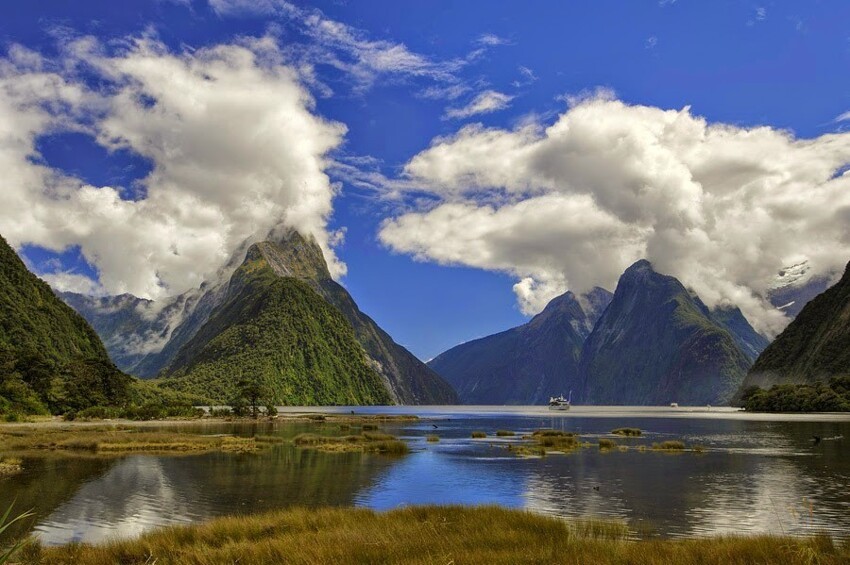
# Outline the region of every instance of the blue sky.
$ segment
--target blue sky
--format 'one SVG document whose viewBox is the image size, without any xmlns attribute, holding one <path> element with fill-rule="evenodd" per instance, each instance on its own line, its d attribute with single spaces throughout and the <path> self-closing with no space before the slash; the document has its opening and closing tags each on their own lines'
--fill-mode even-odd
<svg viewBox="0 0 850 565">
<path fill-rule="evenodd" d="M 841 115 L 850 109 L 850 33 L 846 30 L 850 6 L 843 2 L 660 1 L 634 2 L 326 2 L 289 4 L 272 0 L 247 4 L 237 0 L 159 1 L 4 3 L 0 7 L 0 42 L 7 61 L 20 46 L 42 57 L 46 64 L 22 63 L 4 75 L 17 79 L 40 66 L 85 90 L 98 93 L 120 81 L 96 63 L 127 48 L 128 38 L 154 38 L 157 54 L 193 54 L 206 46 L 244 44 L 247 38 L 271 38 L 276 65 L 299 69 L 299 84 L 314 98 L 309 113 L 344 128 L 326 158 L 349 167 L 324 167 L 337 191 L 330 213 L 316 211 L 327 234 L 345 229 L 344 241 L 334 249 L 347 271 L 342 280 L 362 309 L 419 357 L 427 359 L 457 343 L 518 325 L 556 293 L 599 284 L 611 288 L 625 265 L 643 255 L 683 278 L 688 261 L 711 268 L 686 281 L 711 303 L 735 301 L 767 331 L 778 323 L 759 298 L 776 267 L 801 257 L 826 272 L 849 259 L 848 215 L 832 216 L 830 210 L 843 208 L 848 190 L 830 183 L 849 159 Z M 748 202 L 756 186 L 765 191 L 734 225 L 765 213 L 753 246 L 732 253 L 716 234 L 717 217 L 727 220 L 734 212 L 727 206 L 693 214 L 683 229 L 677 220 L 729 191 L 725 188 L 698 194 L 671 215 L 644 211 L 654 197 L 640 189 L 633 208 L 623 209 L 594 175 L 552 177 L 558 155 L 535 177 L 542 156 L 526 164 L 523 151 L 503 153 L 485 143 L 482 132 L 507 136 L 529 126 L 527 148 L 546 136 L 542 132 L 573 110 L 595 104 L 606 117 L 626 112 L 618 122 L 663 120 L 660 110 L 684 111 L 686 117 L 738 129 L 734 145 L 753 159 L 710 175 L 693 163 L 692 152 L 681 158 L 700 185 L 735 183 L 741 170 L 767 171 L 734 186 Z M 76 126 L 54 125 L 37 131 L 27 159 L 96 187 L 116 186 L 122 200 L 141 201 L 147 197 L 145 179 L 156 168 L 157 150 L 141 155 L 135 140 L 107 147 L 85 127 L 101 111 L 95 101 L 73 115 Z M 107 216 L 82 230 L 53 233 L 46 220 L 25 232 L 11 215 L 0 216 L 0 228 L 40 274 L 73 274 L 96 280 L 105 271 L 113 274 L 100 292 L 118 289 L 121 274 L 94 240 L 112 238 Z M 606 215 L 590 222 L 603 235 L 581 243 L 575 232 L 543 229 L 559 220 L 532 213 L 540 193 L 555 195 L 564 186 L 593 200 Z M 822 158 L 824 171 L 794 180 L 789 195 L 809 191 L 819 206 L 792 220 L 779 211 L 770 179 L 792 177 L 810 155 Z M 481 181 L 490 171 L 459 143 L 461 127 L 481 123 L 466 136 L 501 162 L 517 158 L 517 168 L 530 171 L 523 181 L 506 174 Z M 690 256 L 666 240 L 645 235 L 679 229 L 700 233 L 688 250 L 707 240 L 716 244 Z M 812 224 L 831 228 L 804 241 L 794 232 L 780 245 L 769 238 L 791 224 L 812 235 Z M 156 273 L 173 273 L 174 289 L 192 279 L 171 263 Z M 81 38 L 92 38 L 100 47 L 83 55 L 69 54 Z M 457 204 L 464 215 L 455 221 L 432 213 Z M 451 155 L 466 160 L 460 172 L 442 174 Z M 754 262 L 751 269 L 733 270 L 726 254 Z M 416 225 L 382 232 L 386 224 L 408 216 Z M 651 116 L 634 116 L 635 106 L 661 109 Z M 583 213 L 562 220 L 581 231 Z M 491 111 L 472 112 L 476 98 Z M 801 139 L 819 140 L 816 148 L 802 147 Z M 528 278 L 528 294 L 513 286 Z M 770 139 L 763 139 L 756 126 L 767 126 Z M 763 162 L 788 152 L 781 164 Z M 208 269 L 216 268 L 221 256 L 211 256 Z M 424 165 L 404 168 L 418 155 Z M 444 154 L 427 151 L 444 145 Z M 667 143 L 663 134 L 652 145 Z"/>
</svg>

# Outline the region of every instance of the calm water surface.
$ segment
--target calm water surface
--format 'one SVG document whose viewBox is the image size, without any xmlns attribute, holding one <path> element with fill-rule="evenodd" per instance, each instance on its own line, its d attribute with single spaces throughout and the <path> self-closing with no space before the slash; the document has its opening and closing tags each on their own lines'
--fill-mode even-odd
<svg viewBox="0 0 850 565">
<path fill-rule="evenodd" d="M 703 410 L 617 407 L 577 407 L 565 414 L 534 407 L 393 407 L 385 408 L 353 408 L 359 413 L 415 413 L 423 420 L 382 427 L 410 441 L 413 453 L 401 458 L 361 454 L 326 454 L 280 445 L 259 454 L 210 454 L 190 456 L 131 455 L 117 459 L 54 456 L 26 458 L 24 474 L 0 481 L 0 509 L 17 499 L 16 508 L 34 508 L 38 516 L 33 532 L 47 545 L 75 540 L 89 542 L 139 534 L 159 525 L 199 521 L 216 516 L 293 506 L 353 505 L 381 509 L 417 504 L 499 504 L 562 517 L 601 517 L 625 520 L 640 537 L 669 537 L 748 532 L 807 534 L 825 531 L 839 538 L 850 538 L 850 415 L 751 415 L 724 409 Z M 504 448 L 520 438 L 470 439 L 472 430 L 528 432 L 543 427 L 575 431 L 591 442 L 624 425 L 644 429 L 643 438 L 616 438 L 621 445 L 642 445 L 673 438 L 705 446 L 705 453 L 601 452 L 594 447 L 571 454 L 524 459 L 513 456 Z M 192 424 L 181 426 L 204 433 L 271 434 L 290 436 L 320 427 L 316 424 L 263 423 L 255 424 Z M 440 443 L 426 443 L 425 434 L 438 433 Z M 349 413 L 350 407 L 324 410 Z M 811 437 L 833 438 L 815 444 Z"/>
</svg>

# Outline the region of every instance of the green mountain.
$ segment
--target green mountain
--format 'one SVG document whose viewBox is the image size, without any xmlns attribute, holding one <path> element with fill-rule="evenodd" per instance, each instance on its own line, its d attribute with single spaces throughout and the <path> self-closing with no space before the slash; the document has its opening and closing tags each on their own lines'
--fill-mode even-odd
<svg viewBox="0 0 850 565">
<path fill-rule="evenodd" d="M 244 262 L 232 275 L 224 301 L 212 311 L 207 321 L 180 350 L 166 370 L 167 378 L 162 384 L 182 391 L 207 395 L 225 404 L 237 396 L 237 384 L 243 380 L 254 382 L 267 392 L 262 395 L 275 403 L 288 405 L 387 404 L 391 398 L 384 383 L 362 349 L 345 317 L 304 282 L 292 276 L 279 276 L 271 264 L 276 259 L 267 254 L 265 244 L 256 244 L 249 249 Z"/>
<path fill-rule="evenodd" d="M 447 382 L 403 347 L 399 345 L 368 316 L 361 311 L 348 292 L 330 276 L 322 251 L 313 238 L 306 238 L 296 231 L 276 235 L 273 241 L 267 241 L 257 244 L 274 272 L 279 276 L 296 278 L 308 285 L 318 294 L 342 313 L 353 329 L 355 335 L 374 367 L 384 380 L 394 401 L 403 404 L 454 404 L 458 402 L 457 394 Z"/>
<path fill-rule="evenodd" d="M 462 344 L 448 350 L 429 362 L 429 366 L 453 384 L 464 404 L 513 404 L 532 405 L 546 402 L 550 396 L 564 394 L 577 386 L 581 350 L 584 342 L 611 298 L 611 293 L 598 287 L 579 300 L 571 291 L 552 300 L 543 311 L 526 324 L 506 331 Z"/>
<path fill-rule="evenodd" d="M 850 375 L 850 263 L 839 282 L 810 301 L 786 328 L 760 355 L 746 377 L 742 388 L 757 386 L 764 388 L 777 384 L 810 384 L 833 377 Z"/>
<path fill-rule="evenodd" d="M 60 296 L 89 320 L 102 337 L 111 356 L 122 369 L 141 377 L 172 374 L 178 358 L 185 358 L 181 351 L 202 331 L 213 315 L 232 296 L 231 275 L 220 274 L 216 280 L 159 304 L 128 296 L 97 298 L 64 292 Z M 312 238 L 306 238 L 293 230 L 272 236 L 272 240 L 254 244 L 253 249 L 262 255 L 269 268 L 277 277 L 300 281 L 345 318 L 374 370 L 378 372 L 388 391 L 392 402 L 407 404 L 451 404 L 457 402 L 457 397 L 450 385 L 404 348 L 396 343 L 370 318 L 361 312 L 347 291 L 332 279 L 320 248 Z M 223 267 L 222 273 L 233 273 L 246 255 L 246 248 L 235 252 L 231 265 Z M 196 341 L 189 350 L 198 350 Z"/>
<path fill-rule="evenodd" d="M 581 362 L 582 386 L 578 401 L 590 404 L 666 405 L 671 402 L 694 405 L 727 404 L 741 383 L 751 363 L 751 358 L 742 347 L 743 342 L 752 342 L 754 332 L 738 312 L 731 311 L 714 314 L 675 278 L 656 273 L 648 261 L 642 260 L 631 266 L 620 278 L 614 297 L 583 346 Z"/>
<path fill-rule="evenodd" d="M 30 272 L 12 248 L 0 236 L 0 411 L 43 412 L 50 411 L 56 413 L 85 408 L 95 404 L 114 405 L 125 401 L 130 378 L 115 368 L 97 334 L 82 317 L 56 297 L 48 285 Z"/>
</svg>

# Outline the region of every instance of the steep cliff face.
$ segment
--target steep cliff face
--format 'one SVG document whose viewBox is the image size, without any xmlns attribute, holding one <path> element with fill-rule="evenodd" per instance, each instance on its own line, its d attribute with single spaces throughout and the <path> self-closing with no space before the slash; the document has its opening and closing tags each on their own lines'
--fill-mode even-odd
<svg viewBox="0 0 850 565">
<path fill-rule="evenodd" d="M 288 232 L 277 242 L 262 242 L 259 246 L 272 268 L 279 276 L 296 278 L 306 283 L 344 315 L 351 325 L 358 340 L 387 384 L 394 401 L 405 404 L 453 404 L 459 401 L 453 388 L 441 377 L 403 347 L 399 345 L 368 316 L 361 311 L 349 293 L 330 276 L 320 248 L 312 239 L 305 238 L 297 232 Z"/>
<path fill-rule="evenodd" d="M 391 402 L 389 391 L 360 345 L 345 317 L 304 282 L 292 276 L 280 276 L 271 265 L 263 243 L 248 249 L 245 261 L 233 275 L 222 303 L 212 310 L 207 321 L 179 351 L 166 369 L 164 385 L 195 394 L 205 394 L 218 402 L 227 403 L 236 396 L 240 381 L 247 381 L 260 387 L 266 397 L 277 404 L 296 405 L 344 405 L 385 404 Z"/>
<path fill-rule="evenodd" d="M 36 412 L 48 410 L 59 413 L 71 409 L 79 409 L 95 404 L 115 404 L 124 400 L 130 379 L 115 368 L 97 334 L 82 317 L 56 297 L 48 285 L 30 272 L 12 248 L 0 236 L 0 412 L 9 411 Z"/>
<path fill-rule="evenodd" d="M 796 383 L 812 383 L 833 377 L 850 375 L 850 263 L 842 277 L 837 283 L 807 303 L 797 316 L 775 340 L 762 352 L 749 372 L 743 384 L 743 389 L 753 385 L 766 388 L 775 384 Z"/>
<path fill-rule="evenodd" d="M 717 320 L 676 278 L 656 273 L 648 261 L 639 261 L 626 270 L 619 281 L 614 297 L 585 343 L 581 355 L 581 372 L 583 384 L 579 401 L 590 404 L 620 404 L 655 405 L 676 402 L 683 404 L 727 404 L 743 379 L 750 364 L 750 359 L 739 344 L 747 341 L 748 330 L 738 328 L 736 337 L 724 323 L 735 325 L 740 322 L 734 312 L 721 315 L 726 322 Z"/>
<path fill-rule="evenodd" d="M 611 292 L 598 288 L 579 299 L 572 292 L 568 292 L 552 300 L 543 311 L 526 324 L 500 333 L 459 345 L 441 354 L 428 365 L 449 381 L 457 390 L 462 402 L 469 404 L 541 404 L 551 396 L 561 394 L 578 387 L 578 370 L 582 345 L 611 298 Z"/>
</svg>

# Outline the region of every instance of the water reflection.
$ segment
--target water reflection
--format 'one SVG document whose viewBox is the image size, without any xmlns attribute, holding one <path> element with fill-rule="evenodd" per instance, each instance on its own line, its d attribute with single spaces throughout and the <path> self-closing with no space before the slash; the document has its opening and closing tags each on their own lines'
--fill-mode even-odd
<svg viewBox="0 0 850 565">
<path fill-rule="evenodd" d="M 34 529 L 43 542 L 97 541 L 116 536 L 132 536 L 156 526 L 291 506 L 354 505 L 385 509 L 414 504 L 500 504 L 558 516 L 624 519 L 641 536 L 687 536 L 723 533 L 758 532 L 801 534 L 825 530 L 838 537 L 850 536 L 850 439 L 813 442 L 812 437 L 850 436 L 850 423 L 836 419 L 813 421 L 763 421 L 738 418 L 658 417 L 650 411 L 643 415 L 554 418 L 546 413 L 477 413 L 466 408 L 457 414 L 425 412 L 438 419 L 384 426 L 385 430 L 409 440 L 414 451 L 403 459 L 359 454 L 325 454 L 282 445 L 258 454 L 213 454 L 168 457 L 135 455 L 119 459 L 27 457 L 24 474 L 0 481 L 0 506 L 17 497 L 19 509 L 34 507 L 40 518 Z M 591 441 L 621 426 L 638 427 L 645 431 L 642 438 L 617 438 L 618 443 L 635 447 L 671 438 L 706 446 L 705 454 L 669 454 L 635 450 L 604 453 L 595 448 L 537 459 L 517 459 L 504 446 L 520 438 L 496 438 L 491 433 L 502 428 L 524 433 L 543 426 L 577 431 Z M 203 427 L 206 432 L 255 433 L 290 436 L 317 425 L 263 424 L 252 426 Z M 471 440 L 471 430 L 487 430 L 492 435 L 484 440 Z M 438 433 L 440 443 L 426 443 L 425 435 Z"/>
</svg>

